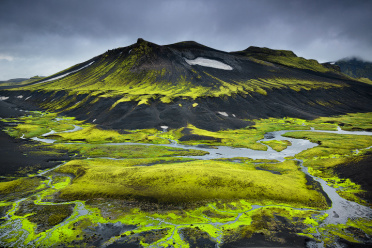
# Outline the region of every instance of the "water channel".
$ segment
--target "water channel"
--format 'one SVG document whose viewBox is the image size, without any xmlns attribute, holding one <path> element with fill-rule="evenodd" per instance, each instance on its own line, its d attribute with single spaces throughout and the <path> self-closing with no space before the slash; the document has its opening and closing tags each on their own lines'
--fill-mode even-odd
<svg viewBox="0 0 372 248">
<path fill-rule="evenodd" d="M 231 158 L 244 157 L 254 159 L 266 159 L 284 161 L 286 157 L 294 156 L 302 151 L 312 148 L 318 145 L 305 139 L 296 139 L 281 136 L 288 132 L 296 132 L 300 130 L 284 130 L 266 133 L 263 139 L 257 142 L 273 140 L 288 140 L 293 144 L 279 153 L 268 146 L 266 151 L 255 150 L 244 148 L 236 148 L 224 146 L 220 146 L 214 147 L 183 145 L 173 141 L 169 144 L 125 143 L 107 143 L 104 145 L 132 145 L 161 146 L 200 150 L 210 153 L 203 156 L 186 156 L 189 158 L 205 160 L 224 158 Z M 308 168 L 304 166 L 301 160 L 296 159 L 303 172 L 314 180 L 319 182 L 325 194 L 328 196 L 332 203 L 331 208 L 319 212 L 322 214 L 329 214 L 319 227 L 331 224 L 345 224 L 349 219 L 362 218 L 372 218 L 372 209 L 354 202 L 346 200 L 337 194 L 337 190 L 328 185 L 322 178 L 315 177 L 308 172 Z M 64 204 L 75 204 L 74 213 L 63 222 L 52 228 L 56 229 L 73 221 L 78 217 L 86 214 L 89 212 L 80 201 L 60 203 L 43 202 L 40 197 L 36 203 L 41 205 Z M 6 219 L 13 228 L 21 228 L 20 220 L 11 221 L 13 215 L 21 202 L 28 198 L 24 198 L 14 202 L 12 210 L 8 212 Z M 337 131 L 312 130 L 301 130 L 302 131 L 323 132 L 339 134 L 366 135 L 372 135 L 372 132 L 359 132 L 343 131 L 339 126 Z M 33 137 L 32 140 L 48 143 L 52 143 L 56 141 L 46 137 L 49 135 L 58 133 L 53 130 L 41 136 L 46 138 L 42 138 Z M 224 223 L 218 222 L 209 222 L 203 224 L 209 224 L 221 227 L 221 226 L 237 222 L 243 213 L 239 213 L 235 220 Z M 307 247 L 324 247 L 324 243 L 309 242 Z M 185 225 L 176 225 L 168 222 L 175 227 L 172 235 L 168 239 L 172 239 L 174 233 Z M 266 206 L 253 205 L 249 211 L 253 211 Z M 72 132 L 81 130 L 81 127 L 74 125 L 74 129 L 64 132 Z M 221 243 L 222 234 L 215 240 L 218 248 Z M 42 172 L 37 176 L 41 176 L 55 169 L 60 166 Z M 12 233 L 1 233 L 0 240 L 5 237 Z M 104 243 L 103 246 L 107 246 L 115 240 L 115 238 L 108 243 Z M 51 178 L 49 178 L 48 186 L 51 186 Z M 302 210 L 312 210 L 310 209 L 299 209 Z M 320 235 L 319 232 L 314 236 Z M 335 243 L 335 247 L 339 246 Z"/>
</svg>

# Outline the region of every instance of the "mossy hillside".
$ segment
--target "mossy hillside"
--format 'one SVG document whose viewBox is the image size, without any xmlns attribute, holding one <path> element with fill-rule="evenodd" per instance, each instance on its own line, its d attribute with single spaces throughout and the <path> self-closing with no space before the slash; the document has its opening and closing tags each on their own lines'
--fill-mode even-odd
<svg viewBox="0 0 372 248">
<path fill-rule="evenodd" d="M 321 72 L 326 73 L 324 72 L 334 71 L 329 68 L 325 67 L 319 63 L 315 60 L 311 59 L 305 59 L 301 57 L 297 57 L 292 51 L 284 50 L 277 50 L 266 48 L 254 47 L 250 47 L 243 51 L 235 52 L 233 53 L 264 61 L 265 62 L 269 62 L 283 65 L 294 68 L 312 70 L 312 71 Z"/>
<path fill-rule="evenodd" d="M 227 77 L 215 72 L 205 71 L 201 68 L 196 67 L 191 69 L 180 63 L 176 69 L 168 65 L 172 62 L 159 63 L 158 59 L 162 56 L 157 53 L 162 50 L 156 45 L 144 41 L 136 45 L 111 51 L 92 59 L 93 64 L 77 72 L 56 80 L 48 82 L 41 81 L 37 84 L 24 86 L 22 90 L 51 92 L 68 91 L 70 95 L 76 95 L 85 94 L 101 98 L 114 97 L 121 97 L 111 106 L 111 110 L 122 102 L 133 101 L 143 104 L 148 104 L 153 100 L 159 99 L 165 103 L 169 103 L 176 98 L 185 98 L 194 99 L 204 97 L 216 97 L 231 96 L 237 94 L 245 95 L 255 93 L 266 95 L 271 89 L 291 89 L 297 91 L 304 90 L 338 88 L 348 86 L 340 81 L 332 82 L 327 79 L 323 81 L 319 78 L 308 78 L 308 74 L 302 79 L 283 75 L 278 77 L 263 75 L 252 78 L 252 76 L 241 76 Z M 317 71 L 326 72 L 325 68 L 313 61 L 303 60 L 293 62 L 300 64 L 308 63 L 305 69 L 312 68 Z M 82 63 L 44 79 L 48 79 L 81 67 Z M 69 104 L 61 101 L 50 104 L 56 108 Z M 259 61 L 260 66 L 272 67 Z M 163 67 L 159 66 L 148 66 L 152 64 L 164 64 Z M 74 109 L 79 106 L 70 106 Z M 294 59 L 291 57 L 284 57 L 288 59 Z M 41 103 L 47 106 L 48 103 Z"/>
<path fill-rule="evenodd" d="M 40 80 L 44 78 L 44 77 L 39 76 L 36 76 L 32 77 L 26 80 L 18 82 L 10 82 L 4 81 L 0 82 L 0 87 L 7 87 L 5 86 L 15 87 L 29 84 Z"/>
<path fill-rule="evenodd" d="M 280 202 L 285 202 L 322 208 L 326 206 L 325 200 L 319 192 L 307 188 L 305 176 L 293 161 L 285 161 L 288 171 L 280 175 L 275 175 L 269 172 L 258 170 L 251 166 L 219 161 L 195 161 L 172 164 L 162 164 L 145 167 L 133 166 L 125 160 L 121 161 L 99 160 L 100 161 L 86 160 L 84 161 L 72 161 L 59 168 L 58 172 L 75 174 L 77 177 L 70 186 L 62 190 L 60 197 L 70 199 L 86 199 L 94 197 L 123 198 L 143 199 L 157 202 L 172 203 L 183 203 L 216 199 L 267 199 Z M 280 182 L 275 188 L 270 187 L 272 181 Z"/>
<path fill-rule="evenodd" d="M 211 83 L 212 87 L 201 86 L 192 84 L 193 77 L 183 76 L 174 83 L 162 81 L 154 84 L 154 76 L 150 73 L 141 79 L 141 83 L 134 87 L 134 83 L 114 85 L 106 82 L 104 85 L 98 83 L 89 85 L 85 87 L 78 87 L 75 80 L 70 87 L 57 88 L 63 82 L 57 81 L 56 85 L 50 84 L 46 86 L 39 85 L 38 88 L 34 86 L 25 87 L 23 90 L 51 92 L 52 91 L 63 91 L 68 90 L 70 96 L 67 101 L 60 99 L 53 102 L 40 103 L 45 108 L 56 111 L 70 105 L 69 110 L 80 107 L 84 102 L 73 101 L 79 95 L 85 94 L 87 103 L 92 103 L 101 99 L 108 98 L 119 98 L 111 107 L 111 110 L 122 102 L 136 102 L 139 104 L 149 104 L 153 101 L 160 101 L 164 103 L 171 103 L 175 98 L 193 99 L 209 97 L 218 97 L 233 96 L 238 94 L 243 95 L 249 95 L 255 93 L 266 95 L 273 89 L 291 89 L 297 91 L 304 90 L 338 88 L 346 87 L 348 85 L 321 81 L 302 80 L 293 78 L 268 78 L 252 79 L 244 81 L 229 81 L 220 79 L 207 73 L 202 73 L 204 76 L 201 80 Z"/>
</svg>

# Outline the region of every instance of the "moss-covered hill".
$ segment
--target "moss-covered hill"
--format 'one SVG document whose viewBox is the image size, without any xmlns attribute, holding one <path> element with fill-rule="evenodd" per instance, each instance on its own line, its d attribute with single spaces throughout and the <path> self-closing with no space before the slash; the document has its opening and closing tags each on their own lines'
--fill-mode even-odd
<svg viewBox="0 0 372 248">
<path fill-rule="evenodd" d="M 372 62 L 363 61 L 363 60 L 356 58 L 349 58 L 347 59 L 343 59 L 335 62 L 334 64 L 340 67 L 341 72 L 342 72 L 352 77 L 357 78 L 365 78 L 371 80 L 372 80 Z"/>
<path fill-rule="evenodd" d="M 251 47 L 243 51 L 229 53 L 213 49 L 191 41 L 162 46 L 139 39 L 136 43 L 127 47 L 110 50 L 105 53 L 50 76 L 20 83 L 20 86 L 1 92 L 1 96 L 10 96 L 9 100 L 24 106 L 36 105 L 45 109 L 57 111 L 112 128 L 128 128 L 133 129 L 166 126 L 177 128 L 191 124 L 204 129 L 213 130 L 228 128 L 239 128 L 249 125 L 241 119 L 248 119 L 285 116 L 305 118 L 352 112 L 372 111 L 370 100 L 372 95 L 372 86 L 353 79 L 329 67 L 325 67 L 316 61 L 300 58 L 290 51 L 274 50 L 263 48 Z"/>
</svg>

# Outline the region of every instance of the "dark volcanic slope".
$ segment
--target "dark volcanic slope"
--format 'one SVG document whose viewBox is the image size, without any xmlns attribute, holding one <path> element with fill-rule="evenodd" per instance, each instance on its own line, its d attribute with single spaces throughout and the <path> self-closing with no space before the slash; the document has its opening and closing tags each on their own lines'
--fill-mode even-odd
<svg viewBox="0 0 372 248">
<path fill-rule="evenodd" d="M 229 53 L 213 49 L 191 41 L 162 46 L 139 39 L 137 43 L 130 46 L 107 51 L 103 54 L 48 77 L 23 83 L 24 86 L 0 92 L 0 96 L 9 96 L 8 102 L 13 102 L 25 108 L 32 105 L 74 116 L 96 123 L 106 128 L 129 129 L 158 127 L 165 125 L 175 128 L 184 126 L 190 123 L 198 127 L 213 130 L 228 128 L 240 128 L 251 124 L 240 119 L 247 119 L 288 116 L 293 117 L 308 118 L 352 112 L 361 112 L 372 111 L 372 86 L 358 81 L 353 80 L 331 67 L 325 67 L 314 60 L 308 60 L 298 57 L 290 51 L 273 50 L 265 48 L 251 47 L 243 51 Z"/>
</svg>

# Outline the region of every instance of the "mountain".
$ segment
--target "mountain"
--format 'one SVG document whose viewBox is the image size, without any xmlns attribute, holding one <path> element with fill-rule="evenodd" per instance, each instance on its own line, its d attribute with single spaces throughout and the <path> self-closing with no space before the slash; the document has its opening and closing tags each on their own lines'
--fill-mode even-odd
<svg viewBox="0 0 372 248">
<path fill-rule="evenodd" d="M 3 88 L 9 88 L 16 87 L 34 82 L 35 81 L 42 79 L 44 77 L 38 76 L 33 76 L 35 77 L 27 78 L 17 78 L 4 81 L 0 81 L 0 89 Z"/>
<path fill-rule="evenodd" d="M 351 58 L 347 58 L 336 61 L 334 64 L 340 67 L 340 71 L 343 73 L 355 78 L 367 78 L 372 81 L 372 62 L 368 62 L 358 58 L 354 57 Z"/>
<path fill-rule="evenodd" d="M 174 128 L 185 126 L 189 123 L 206 130 L 217 130 L 231 128 L 241 128 L 251 124 L 248 119 L 289 116 L 309 119 L 343 113 L 372 111 L 371 97 L 372 93 L 372 86 L 351 78 L 332 67 L 320 64 L 316 61 L 297 57 L 293 52 L 266 48 L 250 47 L 243 51 L 227 52 L 217 50 L 192 41 L 188 41 L 162 46 L 138 38 L 137 43 L 108 51 L 89 60 L 47 77 L 29 81 L 20 86 L 4 89 L 0 94 L 7 97 L 18 105 L 26 107 L 35 106 L 69 115 L 95 123 L 104 128 L 125 129 L 134 129 L 167 126 Z"/>
</svg>

